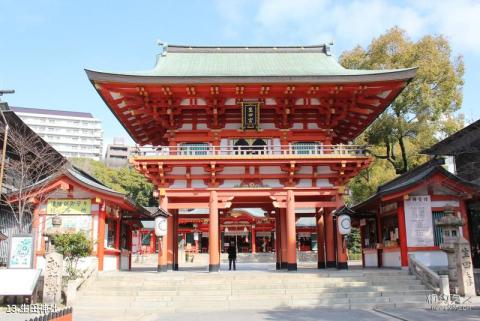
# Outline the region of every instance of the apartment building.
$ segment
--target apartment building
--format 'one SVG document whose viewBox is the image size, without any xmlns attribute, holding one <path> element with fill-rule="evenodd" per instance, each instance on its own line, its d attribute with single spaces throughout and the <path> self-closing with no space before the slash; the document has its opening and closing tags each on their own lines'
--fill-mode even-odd
<svg viewBox="0 0 480 321">
<path fill-rule="evenodd" d="M 102 155 L 103 135 L 102 122 L 98 119 L 94 118 L 91 113 L 83 112 L 64 111 L 47 109 L 16 107 L 10 107 L 27 125 L 65 157 L 82 157 L 100 160 Z"/>
</svg>

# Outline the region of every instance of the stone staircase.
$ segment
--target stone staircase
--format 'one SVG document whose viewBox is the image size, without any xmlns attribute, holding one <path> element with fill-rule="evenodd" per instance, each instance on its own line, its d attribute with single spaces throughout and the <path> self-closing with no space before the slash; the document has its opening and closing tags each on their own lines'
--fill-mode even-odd
<svg viewBox="0 0 480 321">
<path fill-rule="evenodd" d="M 166 273 L 144 272 L 108 272 L 100 273 L 97 279 L 81 290 L 74 306 L 75 315 L 89 314 L 122 315 L 125 320 L 127 315 L 136 315 L 152 313 L 231 310 L 248 309 L 271 309 L 283 307 L 295 307 L 364 308 L 425 307 L 428 294 L 432 293 L 413 276 L 402 270 L 362 269 L 348 271 L 304 269 L 296 272 L 270 271 L 243 271 L 211 273 L 199 272 L 170 272 Z"/>
</svg>

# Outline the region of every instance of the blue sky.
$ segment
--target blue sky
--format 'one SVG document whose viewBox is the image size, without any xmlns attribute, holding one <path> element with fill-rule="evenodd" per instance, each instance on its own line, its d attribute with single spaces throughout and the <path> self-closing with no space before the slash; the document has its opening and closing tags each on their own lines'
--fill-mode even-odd
<svg viewBox="0 0 480 321">
<path fill-rule="evenodd" d="M 477 33 L 480 28 L 480 1 L 468 0 L 395 1 L 379 0 L 340 1 L 328 0 L 254 0 L 126 1 L 98 1 L 40 0 L 34 1 L 0 0 L 0 89 L 16 89 L 16 94 L 2 97 L 14 106 L 47 108 L 90 112 L 103 121 L 105 145 L 115 137 L 127 137 L 126 133 L 97 94 L 87 79 L 84 68 L 108 71 L 150 70 L 155 61 L 155 56 L 160 50 L 156 43 L 157 39 L 176 44 L 217 45 L 296 45 L 335 42 L 334 53 L 338 55 L 358 44 L 365 46 L 375 37 L 394 25 L 404 28 L 414 40 L 427 34 L 444 34 L 449 38 L 455 55 L 464 55 L 466 66 L 463 112 L 469 122 L 480 118 L 480 110 L 477 106 L 477 94 L 480 81 L 480 38 Z"/>
</svg>

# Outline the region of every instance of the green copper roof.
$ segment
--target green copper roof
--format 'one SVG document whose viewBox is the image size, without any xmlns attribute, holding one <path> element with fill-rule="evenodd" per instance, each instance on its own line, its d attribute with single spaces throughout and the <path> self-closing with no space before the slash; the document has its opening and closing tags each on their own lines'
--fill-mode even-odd
<svg viewBox="0 0 480 321">
<path fill-rule="evenodd" d="M 91 80 L 108 81 L 108 80 L 125 81 L 132 77 L 161 78 L 182 82 L 182 78 L 200 78 L 204 79 L 213 78 L 228 80 L 235 77 L 254 78 L 258 80 L 272 80 L 276 78 L 295 80 L 315 81 L 320 77 L 326 78 L 333 77 L 337 78 L 378 75 L 384 75 L 381 80 L 408 79 L 414 76 L 415 69 L 381 70 L 353 70 L 343 68 L 329 53 L 327 46 L 293 47 L 202 47 L 172 46 L 165 48 L 164 52 L 158 56 L 156 65 L 152 70 L 137 72 L 115 73 L 105 73 L 86 70 Z M 145 82 L 154 82 L 146 80 Z"/>
</svg>

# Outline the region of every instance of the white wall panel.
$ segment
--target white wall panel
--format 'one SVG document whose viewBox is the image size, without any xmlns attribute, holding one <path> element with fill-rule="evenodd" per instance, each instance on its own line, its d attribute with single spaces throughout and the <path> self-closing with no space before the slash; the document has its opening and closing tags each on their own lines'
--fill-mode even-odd
<svg viewBox="0 0 480 321">
<path fill-rule="evenodd" d="M 186 167 L 174 167 L 170 173 L 174 175 L 185 175 L 186 173 Z"/>
<path fill-rule="evenodd" d="M 316 183 L 317 187 L 331 187 L 333 186 L 329 181 L 328 179 L 317 179 Z"/>
<path fill-rule="evenodd" d="M 245 173 L 245 168 L 241 166 L 231 166 L 227 167 L 224 167 L 223 171 L 219 173 L 222 174 L 237 174 L 244 175 Z"/>
<path fill-rule="evenodd" d="M 172 188 L 186 188 L 187 184 L 187 181 L 185 180 L 175 180 L 173 184 L 169 187 Z"/>
<path fill-rule="evenodd" d="M 401 261 L 400 254 L 400 250 L 396 251 L 390 252 L 383 252 L 382 254 L 382 258 L 383 266 L 386 267 L 401 267 Z"/>
<path fill-rule="evenodd" d="M 260 166 L 259 169 L 260 174 L 281 174 L 282 172 L 281 167 L 279 166 Z"/>
</svg>

